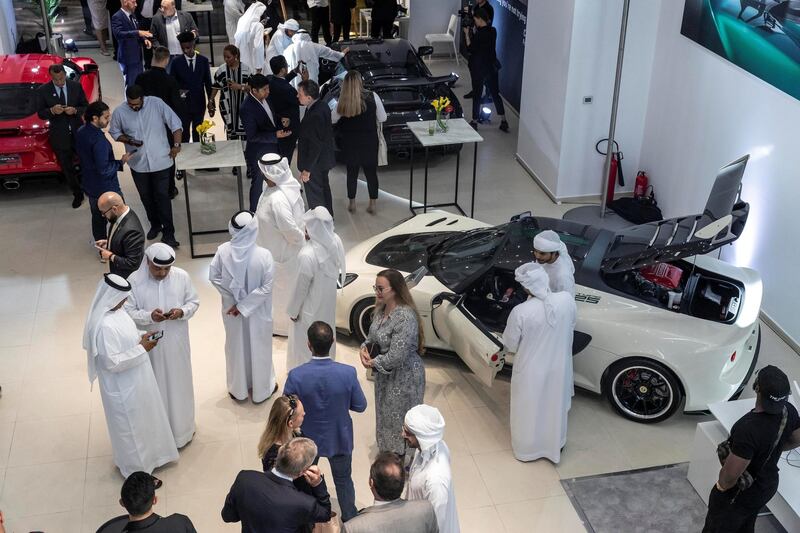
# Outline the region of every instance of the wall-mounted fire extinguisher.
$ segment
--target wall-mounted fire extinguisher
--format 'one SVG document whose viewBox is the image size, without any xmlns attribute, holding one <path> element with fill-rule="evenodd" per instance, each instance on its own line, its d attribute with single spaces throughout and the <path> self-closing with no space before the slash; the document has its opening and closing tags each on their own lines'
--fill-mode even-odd
<svg viewBox="0 0 800 533">
<path fill-rule="evenodd" d="M 639 171 L 636 176 L 634 192 L 634 198 L 640 198 L 644 197 L 647 191 L 649 182 L 647 175 L 644 171 Z"/>
<path fill-rule="evenodd" d="M 617 181 L 621 187 L 625 185 L 621 162 L 623 158 L 623 155 L 617 142 L 613 141 L 614 150 L 612 153 L 606 196 L 607 203 L 611 203 L 614 199 L 614 193 Z M 609 139 L 605 138 L 597 142 L 595 148 L 598 153 L 605 156 L 606 152 L 601 151 L 600 146 L 602 144 L 607 145 Z"/>
</svg>

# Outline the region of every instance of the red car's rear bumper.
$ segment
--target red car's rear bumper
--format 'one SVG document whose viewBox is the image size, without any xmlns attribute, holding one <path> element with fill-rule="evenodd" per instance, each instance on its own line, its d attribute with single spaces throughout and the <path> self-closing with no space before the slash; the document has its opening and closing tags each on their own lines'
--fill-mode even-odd
<svg viewBox="0 0 800 533">
<path fill-rule="evenodd" d="M 7 123 L 0 123 L 0 176 L 17 176 L 21 177 L 27 174 L 58 173 L 62 171 L 49 142 L 46 130 L 32 133 L 22 130 L 17 126 Z"/>
</svg>

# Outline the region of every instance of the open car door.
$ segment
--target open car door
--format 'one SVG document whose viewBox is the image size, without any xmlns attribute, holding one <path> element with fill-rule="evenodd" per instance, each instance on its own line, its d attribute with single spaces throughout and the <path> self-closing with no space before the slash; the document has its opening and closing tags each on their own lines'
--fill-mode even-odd
<svg viewBox="0 0 800 533">
<path fill-rule="evenodd" d="M 433 298 L 431 305 L 431 319 L 434 330 L 439 338 L 448 343 L 484 385 L 491 387 L 493 380 L 504 364 L 503 349 L 502 342 L 463 306 L 463 297 L 450 293 L 441 293 Z"/>
</svg>

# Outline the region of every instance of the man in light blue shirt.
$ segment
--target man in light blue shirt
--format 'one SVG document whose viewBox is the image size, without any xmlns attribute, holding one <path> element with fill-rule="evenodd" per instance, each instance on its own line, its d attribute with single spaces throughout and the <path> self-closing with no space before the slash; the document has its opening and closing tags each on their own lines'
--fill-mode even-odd
<svg viewBox="0 0 800 533">
<path fill-rule="evenodd" d="M 127 153 L 133 154 L 129 161 L 133 179 L 139 193 L 150 223 L 147 239 L 152 241 L 162 232 L 162 242 L 174 248 L 180 245 L 175 239 L 171 202 L 169 195 L 169 177 L 173 161 L 181 149 L 182 128 L 180 119 L 160 98 L 145 96 L 141 87 L 137 85 L 133 85 L 126 90 L 126 103 L 116 108 L 112 115 L 109 132 L 115 140 L 124 144 Z M 172 132 L 172 143 L 168 142 L 165 126 Z"/>
</svg>

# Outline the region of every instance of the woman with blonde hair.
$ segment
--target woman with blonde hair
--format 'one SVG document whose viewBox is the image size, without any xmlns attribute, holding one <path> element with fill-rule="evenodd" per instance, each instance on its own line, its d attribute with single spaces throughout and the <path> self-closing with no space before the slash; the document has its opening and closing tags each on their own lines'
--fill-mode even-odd
<svg viewBox="0 0 800 533">
<path fill-rule="evenodd" d="M 271 407 L 266 426 L 260 438 L 258 446 L 258 455 L 262 460 L 263 472 L 270 472 L 274 466 L 279 448 L 293 438 L 300 435 L 300 430 L 305 414 L 303 404 L 296 395 L 285 395 L 277 398 Z"/>
<path fill-rule="evenodd" d="M 332 111 L 332 123 L 337 124 L 337 137 L 343 160 L 347 167 L 347 193 L 349 201 L 348 211 L 354 212 L 358 177 L 362 167 L 366 177 L 370 199 L 367 212 L 374 214 L 376 210 L 376 203 L 379 188 L 377 175 L 379 140 L 378 122 L 385 122 L 387 116 L 380 97 L 374 92 L 364 90 L 361 74 L 354 69 L 346 74 L 342 84 L 338 103 Z"/>
<path fill-rule="evenodd" d="M 373 368 L 375 379 L 376 435 L 379 452 L 388 451 L 405 455 L 405 444 L 402 435 L 403 420 L 407 411 L 423 402 L 425 387 L 425 369 L 420 355 L 424 350 L 424 335 L 420 318 L 403 275 L 395 269 L 387 269 L 378 273 L 375 284 L 376 304 L 372 322 L 366 341 L 361 347 L 360 357 L 364 368 Z M 376 346 L 371 351 L 368 347 Z"/>
</svg>

